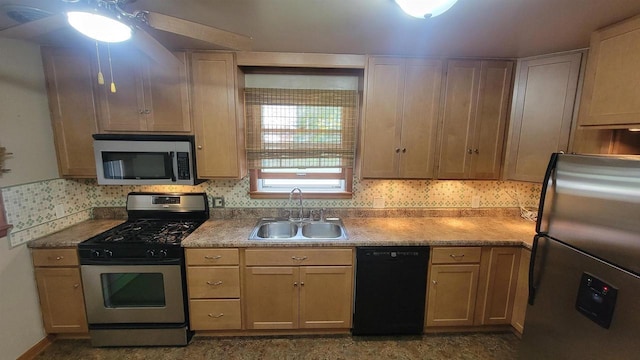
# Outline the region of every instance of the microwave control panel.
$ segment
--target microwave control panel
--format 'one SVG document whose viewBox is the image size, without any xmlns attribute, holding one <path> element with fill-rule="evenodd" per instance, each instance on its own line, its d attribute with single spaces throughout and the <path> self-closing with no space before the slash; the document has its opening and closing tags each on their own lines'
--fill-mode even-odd
<svg viewBox="0 0 640 360">
<path fill-rule="evenodd" d="M 178 180 L 190 180 L 191 176 L 189 165 L 189 152 L 177 152 L 177 166 Z"/>
</svg>

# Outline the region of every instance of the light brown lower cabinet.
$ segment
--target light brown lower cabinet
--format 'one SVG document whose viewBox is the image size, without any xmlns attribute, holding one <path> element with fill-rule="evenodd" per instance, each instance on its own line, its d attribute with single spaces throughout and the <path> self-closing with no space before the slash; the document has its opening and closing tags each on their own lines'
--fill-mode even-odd
<svg viewBox="0 0 640 360">
<path fill-rule="evenodd" d="M 529 289 L 528 284 L 528 277 L 531 255 L 531 251 L 527 249 L 522 249 L 521 253 L 520 262 L 518 273 L 518 279 L 516 288 L 515 297 L 512 315 L 511 324 L 515 330 L 522 334 L 524 329 L 525 317 L 526 314 Z"/>
<path fill-rule="evenodd" d="M 520 247 L 434 247 L 432 251 L 428 276 L 427 305 L 425 323 L 426 327 L 451 326 L 502 325 L 510 324 L 513 308 L 520 264 Z"/>
<path fill-rule="evenodd" d="M 39 298 L 45 331 L 49 334 L 64 333 L 88 333 L 88 328 L 85 310 L 83 291 L 76 249 L 34 249 L 32 253 Z"/>
<path fill-rule="evenodd" d="M 238 330 L 242 328 L 239 255 L 238 249 L 187 249 L 186 254 L 190 325 L 192 330 Z"/>
<path fill-rule="evenodd" d="M 243 296 L 245 300 L 245 328 L 250 329 L 347 329 L 351 327 L 351 313 L 353 286 L 352 249 L 303 249 L 269 250 L 251 249 L 245 251 L 245 291 Z M 292 260 L 301 266 L 272 266 L 276 264 L 291 265 Z"/>
</svg>

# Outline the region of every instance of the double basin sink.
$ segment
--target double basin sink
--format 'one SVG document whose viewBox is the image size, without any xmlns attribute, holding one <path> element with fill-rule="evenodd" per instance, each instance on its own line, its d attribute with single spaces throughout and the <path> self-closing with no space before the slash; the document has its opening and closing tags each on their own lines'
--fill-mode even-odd
<svg viewBox="0 0 640 360">
<path fill-rule="evenodd" d="M 308 220 L 296 221 L 291 221 L 287 219 L 273 218 L 263 218 L 256 224 L 248 240 L 343 240 L 348 239 L 342 221 L 338 218 L 328 218 L 323 221 L 312 221 Z"/>
</svg>

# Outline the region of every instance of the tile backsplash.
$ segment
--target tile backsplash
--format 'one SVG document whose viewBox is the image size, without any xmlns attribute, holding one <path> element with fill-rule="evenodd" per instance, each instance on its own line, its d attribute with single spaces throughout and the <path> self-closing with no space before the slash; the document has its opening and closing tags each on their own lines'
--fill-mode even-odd
<svg viewBox="0 0 640 360">
<path fill-rule="evenodd" d="M 225 206 L 233 208 L 275 208 L 287 206 L 287 199 L 251 199 L 248 193 L 249 179 L 239 180 L 211 180 L 196 186 L 98 186 L 94 180 L 73 180 L 57 179 L 1 188 L 8 222 L 14 226 L 9 237 L 12 247 L 90 218 L 93 207 L 124 207 L 126 203 L 126 194 L 135 191 L 166 192 L 205 192 L 210 196 L 224 196 Z M 305 207 L 346 208 L 370 208 L 374 207 L 397 208 L 464 208 L 472 206 L 472 201 L 475 197 L 480 208 L 517 207 L 537 208 L 542 185 L 533 183 L 504 181 L 401 180 L 362 180 L 354 179 L 352 199 L 334 200 L 305 199 Z"/>
</svg>

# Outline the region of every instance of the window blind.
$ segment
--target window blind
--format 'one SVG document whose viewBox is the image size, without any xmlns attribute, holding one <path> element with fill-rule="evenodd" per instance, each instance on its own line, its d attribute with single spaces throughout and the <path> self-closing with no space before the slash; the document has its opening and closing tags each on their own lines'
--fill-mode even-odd
<svg viewBox="0 0 640 360">
<path fill-rule="evenodd" d="M 356 124 L 358 113 L 358 92 L 354 90 L 286 89 L 270 88 L 245 88 L 246 146 L 249 169 L 283 168 L 349 168 L 353 166 L 355 152 Z"/>
</svg>

